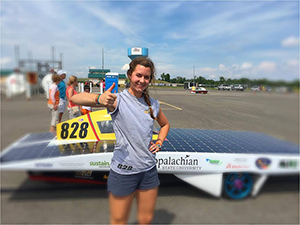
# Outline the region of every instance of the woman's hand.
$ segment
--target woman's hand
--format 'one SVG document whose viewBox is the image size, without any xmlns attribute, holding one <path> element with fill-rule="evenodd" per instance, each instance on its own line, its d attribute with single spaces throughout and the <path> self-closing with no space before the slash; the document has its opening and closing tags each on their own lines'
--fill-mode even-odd
<svg viewBox="0 0 300 225">
<path fill-rule="evenodd" d="M 108 89 L 100 96 L 99 101 L 100 105 L 105 107 L 111 111 L 113 111 L 114 110 L 116 106 L 116 102 L 115 102 L 117 98 L 117 96 L 115 94 L 111 93 L 114 87 L 115 87 L 115 83 L 113 83 L 113 85 Z"/>
<path fill-rule="evenodd" d="M 161 143 L 160 142 L 156 142 L 155 145 L 151 140 L 149 150 L 154 154 L 160 151 L 161 149 Z"/>
</svg>

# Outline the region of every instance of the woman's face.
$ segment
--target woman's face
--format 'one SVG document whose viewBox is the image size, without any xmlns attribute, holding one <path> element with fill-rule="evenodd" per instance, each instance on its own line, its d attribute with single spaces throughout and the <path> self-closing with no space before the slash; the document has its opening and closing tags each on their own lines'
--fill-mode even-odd
<svg viewBox="0 0 300 225">
<path fill-rule="evenodd" d="M 151 71 L 149 67 L 145 67 L 141 65 L 138 64 L 135 68 L 135 69 L 129 77 L 130 81 L 130 86 L 129 91 L 132 91 L 132 95 L 133 94 L 137 97 L 141 97 L 143 92 L 148 86 L 150 82 L 151 76 Z"/>
</svg>

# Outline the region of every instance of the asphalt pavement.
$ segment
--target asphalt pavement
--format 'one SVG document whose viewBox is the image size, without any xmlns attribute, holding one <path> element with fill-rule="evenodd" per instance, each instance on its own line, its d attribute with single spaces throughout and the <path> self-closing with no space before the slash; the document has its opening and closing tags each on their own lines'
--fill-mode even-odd
<svg viewBox="0 0 300 225">
<path fill-rule="evenodd" d="M 180 89 L 156 88 L 150 90 L 150 96 L 161 101 L 161 107 L 173 128 L 190 128 L 228 130 L 238 130 L 262 132 L 283 140 L 299 144 L 299 95 L 294 93 L 264 93 L 221 91 L 213 90 L 205 94 L 191 94 L 187 91 Z M 160 224 L 299 224 L 299 181 L 298 176 L 290 176 L 278 177 L 269 178 L 259 194 L 256 198 L 250 198 L 240 201 L 233 201 L 223 197 L 215 198 L 181 181 L 163 182 L 159 189 L 159 194 L 153 223 Z M 25 171 L 1 171 L 1 224 L 109 224 L 108 200 L 105 186 L 64 183 L 50 183 L 30 181 Z M 1 106 L 1 150 L 28 133 L 48 132 L 50 123 L 50 115 L 44 95 L 38 95 L 27 101 L 24 95 L 8 100 L 2 95 Z M 136 216 L 136 206 L 134 202 L 128 223 L 137 223 Z M 67 120 L 68 116 L 66 112 L 62 120 Z"/>
</svg>

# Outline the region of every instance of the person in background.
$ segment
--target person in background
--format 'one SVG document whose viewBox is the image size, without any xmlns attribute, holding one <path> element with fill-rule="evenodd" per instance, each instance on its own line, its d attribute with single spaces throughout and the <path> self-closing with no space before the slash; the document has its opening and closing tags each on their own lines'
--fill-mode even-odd
<svg viewBox="0 0 300 225">
<path fill-rule="evenodd" d="M 103 84 L 103 92 L 105 92 L 105 80 L 104 78 L 102 82 Z"/>
<path fill-rule="evenodd" d="M 81 106 L 81 114 L 84 115 L 88 114 L 92 111 L 92 107 L 88 106 Z M 84 92 L 89 93 L 90 93 L 90 86 L 85 86 L 84 88 Z"/>
<path fill-rule="evenodd" d="M 104 79 L 100 78 L 99 85 L 100 88 L 102 83 L 102 92 L 101 93 L 105 92 L 105 84 Z"/>
<path fill-rule="evenodd" d="M 83 92 L 72 97 L 72 101 L 77 104 L 102 107 L 106 107 L 112 117 L 113 127 L 116 137 L 116 143 L 111 163 L 107 186 L 109 195 L 110 213 L 110 220 L 111 224 L 126 224 L 128 219 L 133 199 L 136 198 L 137 202 L 137 217 L 139 224 L 149 224 L 153 219 L 156 201 L 158 193 L 159 180 L 156 165 L 156 153 L 160 150 L 165 139 L 169 131 L 170 126 L 166 117 L 160 108 L 159 101 L 150 97 L 148 91 L 148 85 L 155 82 L 155 67 L 150 58 L 138 57 L 131 61 L 127 75 L 130 80 L 130 87 L 122 92 L 116 94 L 112 93 L 115 83 L 105 91 L 102 95 L 90 94 Z M 157 121 L 160 127 L 157 141 L 152 141 L 154 121 Z"/>
<path fill-rule="evenodd" d="M 61 82 L 57 85 L 59 90 L 60 96 L 58 97 L 60 97 L 58 109 L 59 113 L 58 120 L 59 123 L 61 123 L 63 114 L 65 110 L 66 106 L 66 85 L 64 80 L 66 77 L 67 72 L 62 70 L 57 71 L 57 73 L 60 77 L 61 78 Z"/>
<path fill-rule="evenodd" d="M 52 68 L 52 70 L 51 68 L 49 72 L 53 74 L 53 75 L 58 73 L 55 71 L 56 70 Z"/>
<path fill-rule="evenodd" d="M 80 109 L 78 105 L 74 104 L 71 99 L 73 95 L 74 95 L 78 94 L 76 90 L 76 88 L 78 84 L 78 80 L 76 76 L 71 76 L 69 79 L 68 86 L 66 91 L 66 95 L 68 100 L 68 105 L 69 119 L 72 119 L 81 115 Z"/>
<path fill-rule="evenodd" d="M 50 108 L 51 114 L 51 121 L 50 128 L 49 132 L 55 132 L 56 130 L 56 126 L 58 122 L 58 117 L 59 111 L 58 113 L 59 98 L 60 100 L 59 96 L 58 83 L 60 83 L 61 80 L 59 75 L 53 73 L 52 78 L 53 83 L 49 91 L 48 107 Z"/>
</svg>

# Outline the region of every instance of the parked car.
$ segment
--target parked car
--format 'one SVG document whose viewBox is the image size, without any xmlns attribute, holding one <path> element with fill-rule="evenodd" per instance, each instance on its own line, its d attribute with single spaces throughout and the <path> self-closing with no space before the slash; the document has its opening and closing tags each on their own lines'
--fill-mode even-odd
<svg viewBox="0 0 300 225">
<path fill-rule="evenodd" d="M 272 88 L 268 86 L 266 86 L 264 90 L 268 92 L 271 92 L 272 90 Z"/>
<path fill-rule="evenodd" d="M 231 86 L 230 86 L 226 84 L 220 84 L 222 85 L 218 86 L 218 90 L 221 90 L 226 91 L 224 90 L 230 91 L 231 90 Z"/>
<path fill-rule="evenodd" d="M 234 85 L 232 88 L 232 90 L 239 91 L 244 91 L 245 89 L 244 85 L 236 84 L 238 85 Z"/>
<path fill-rule="evenodd" d="M 258 86 L 253 86 L 252 88 L 251 86 L 251 91 L 260 91 L 260 87 Z"/>
<path fill-rule="evenodd" d="M 208 90 L 203 87 L 192 87 L 192 89 L 190 91 L 191 94 L 207 94 Z"/>
</svg>

